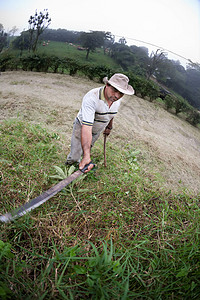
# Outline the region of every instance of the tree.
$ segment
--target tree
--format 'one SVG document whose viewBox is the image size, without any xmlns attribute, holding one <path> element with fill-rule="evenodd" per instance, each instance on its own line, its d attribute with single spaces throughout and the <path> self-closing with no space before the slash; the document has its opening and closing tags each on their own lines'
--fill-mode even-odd
<svg viewBox="0 0 200 300">
<path fill-rule="evenodd" d="M 14 36 L 15 34 L 18 30 L 19 29 L 15 26 L 13 26 L 11 30 L 9 32 L 10 35 Z"/>
<path fill-rule="evenodd" d="M 7 42 L 7 33 L 4 32 L 4 28 L 2 24 L 0 24 L 0 54 L 5 46 L 6 46 Z"/>
<path fill-rule="evenodd" d="M 194 69 L 198 71 L 200 71 L 200 64 L 199 63 L 195 63 L 190 60 L 189 59 L 189 64 L 187 64 L 187 69 Z"/>
<path fill-rule="evenodd" d="M 119 43 L 123 45 L 126 45 L 127 42 L 125 38 L 123 37 L 122 37 L 119 39 Z"/>
<path fill-rule="evenodd" d="M 83 47 L 87 49 L 86 58 L 87 60 L 89 56 L 89 54 L 91 51 L 95 51 L 96 48 L 104 45 L 104 39 L 105 33 L 101 31 L 92 31 L 88 33 L 84 32 L 83 32 L 80 37 L 80 41 Z"/>
<path fill-rule="evenodd" d="M 49 14 L 46 8 L 43 12 L 37 13 L 37 9 L 34 16 L 30 16 L 28 23 L 29 23 L 30 44 L 29 50 L 31 50 L 34 52 L 36 51 L 39 37 L 50 24 L 51 23 L 51 19 L 49 18 Z"/>
<path fill-rule="evenodd" d="M 186 120 L 190 123 L 195 126 L 200 123 L 200 113 L 196 110 L 192 109 L 189 114 L 189 115 Z"/>
<path fill-rule="evenodd" d="M 76 31 L 71 31 L 64 29 L 58 28 L 60 29 L 46 29 L 41 35 L 39 39 L 55 41 L 71 43 L 78 44 L 79 36 L 80 38 L 81 33 Z"/>
<path fill-rule="evenodd" d="M 110 33 L 112 32 L 105 32 L 104 37 L 104 46 L 103 44 L 104 49 L 104 53 L 105 55 L 107 51 L 110 56 L 112 48 L 112 47 L 115 41 L 115 36 Z"/>
<path fill-rule="evenodd" d="M 188 68 L 186 72 L 186 83 L 185 92 L 185 96 L 192 105 L 200 110 L 200 71 L 198 71 L 198 66 L 195 68 Z"/>
<path fill-rule="evenodd" d="M 133 67 L 134 62 L 134 58 L 133 54 L 130 49 L 130 47 L 124 44 L 116 43 L 115 43 L 112 48 L 112 56 L 111 56 L 123 69 L 127 71 L 129 70 L 132 65 Z"/>
<path fill-rule="evenodd" d="M 130 46 L 130 49 L 133 54 L 134 58 L 134 64 L 131 68 L 132 71 L 137 75 L 141 76 L 146 77 L 146 67 L 148 64 L 149 63 L 148 48 L 142 47 L 138 47 L 134 45 Z"/>
<path fill-rule="evenodd" d="M 166 53 L 165 52 L 159 49 L 157 49 L 156 52 L 151 51 L 153 52 L 151 53 L 149 63 L 147 67 L 147 79 L 148 79 L 152 76 L 159 66 L 163 60 L 166 60 L 166 55 L 165 57 Z"/>
<path fill-rule="evenodd" d="M 23 50 L 28 50 L 30 46 L 30 40 L 29 31 L 25 31 L 21 32 L 20 36 L 17 37 L 13 40 L 12 45 L 14 49 L 19 49 L 20 51 L 20 56 L 22 56 Z"/>
</svg>

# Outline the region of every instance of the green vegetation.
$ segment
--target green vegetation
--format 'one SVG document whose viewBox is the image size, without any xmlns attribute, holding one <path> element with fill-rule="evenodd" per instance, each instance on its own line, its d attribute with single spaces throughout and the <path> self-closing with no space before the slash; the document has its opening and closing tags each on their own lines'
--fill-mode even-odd
<svg viewBox="0 0 200 300">
<path fill-rule="evenodd" d="M 7 43 L 7 33 L 5 32 L 4 31 L 3 25 L 1 23 L 0 26 L 0 54 L 1 52 L 6 45 Z"/>
<path fill-rule="evenodd" d="M 78 46 L 76 45 L 70 45 L 69 43 L 50 41 L 51 42 L 45 41 L 44 41 L 45 46 L 43 46 L 43 42 L 42 41 L 38 47 L 37 53 L 38 55 L 58 57 L 62 59 L 65 58 L 69 58 L 78 61 L 78 62 L 83 64 L 102 65 L 110 66 L 112 68 L 119 68 L 119 66 L 110 56 L 106 55 L 103 54 L 103 49 L 100 48 L 96 51 L 92 52 L 86 62 L 85 56 L 86 58 L 86 51 L 82 50 L 78 50 Z M 13 50 L 9 52 L 16 54 L 14 55 L 19 57 L 20 55 L 20 51 L 18 50 Z M 28 50 L 24 50 L 22 55 L 26 57 L 29 53 Z"/>
<path fill-rule="evenodd" d="M 200 245 L 199 232 L 200 228 L 199 197 L 193 196 L 187 191 L 177 194 L 161 189 L 155 178 L 150 178 L 141 168 L 143 157 L 140 151 L 129 144 L 125 145 L 123 150 L 107 142 L 107 159 L 113 162 L 104 169 L 103 162 L 102 144 L 99 140 L 95 146 L 92 154 L 97 168 L 73 183 L 40 207 L 12 223 L 1 224 L 0 259 L 0 299 L 192 299 L 200 299 Z M 0 182 L 1 212 L 9 211 L 42 193 L 58 181 L 57 177 L 63 177 L 65 172 L 63 165 L 66 155 L 63 151 L 63 140 L 55 133 L 51 133 L 37 125 L 33 125 L 17 120 L 8 120 L 1 124 L 0 156 L 1 172 Z"/>
<path fill-rule="evenodd" d="M 61 57 L 68 57 L 72 59 L 76 60 L 83 64 L 88 63 L 88 64 L 109 66 L 111 68 L 119 68 L 119 66 L 110 56 L 106 55 L 103 54 L 103 49 L 100 48 L 95 51 L 90 53 L 90 55 L 87 60 L 87 62 L 85 58 L 86 56 L 86 51 L 77 49 L 78 45 L 70 45 L 69 43 L 55 42 L 51 41 L 48 45 L 49 46 L 44 46 L 41 44 L 38 49 L 39 53 L 44 54 L 53 55 Z"/>
</svg>

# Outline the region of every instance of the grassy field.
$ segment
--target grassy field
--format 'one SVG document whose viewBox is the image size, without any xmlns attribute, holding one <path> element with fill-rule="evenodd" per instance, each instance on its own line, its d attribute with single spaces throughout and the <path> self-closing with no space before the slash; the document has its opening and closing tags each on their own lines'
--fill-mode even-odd
<svg viewBox="0 0 200 300">
<path fill-rule="evenodd" d="M 99 48 L 94 51 L 95 52 L 90 52 L 88 59 L 86 61 L 86 51 L 84 50 L 82 51 L 77 49 L 77 45 L 71 45 L 67 43 L 61 42 L 50 41 L 47 46 L 47 40 L 46 43 L 46 47 L 45 45 L 44 47 L 42 42 L 38 47 L 37 53 L 41 54 L 54 55 L 61 58 L 67 57 L 78 61 L 84 64 L 101 65 L 109 66 L 111 68 L 115 69 L 119 69 L 119 65 L 116 63 L 114 61 L 110 56 L 106 55 L 104 55 L 103 51 L 104 50 Z M 19 55 L 20 52 L 15 50 L 15 55 Z M 27 51 L 23 51 L 23 54 L 27 54 L 29 52 Z"/>
<path fill-rule="evenodd" d="M 6 299 L 111 299 L 168 299 L 200 299 L 200 231 L 199 196 L 185 190 L 176 193 L 162 187 L 162 181 L 143 169 L 146 161 L 139 143 L 128 143 L 127 137 L 118 135 L 116 143 L 107 142 L 107 160 L 111 162 L 106 169 L 103 164 L 103 146 L 101 140 L 96 143 L 92 155 L 97 167 L 86 175 L 82 176 L 40 207 L 11 223 L 0 223 L 0 299 Z M 22 108 L 22 100 L 17 92 L 32 84 L 32 81 L 27 73 L 26 81 L 10 81 L 13 92 L 2 91 L 2 110 L 6 107 L 12 117 L 1 122 L 0 129 L 1 134 L 0 145 L 0 210 L 3 214 L 34 198 L 73 172 L 74 168 L 65 168 L 63 163 L 66 159 L 66 139 L 57 132 L 40 125 L 38 119 L 36 123 L 30 122 L 39 109 L 47 116 L 47 124 L 53 122 L 62 124 L 61 115 L 56 110 L 56 104 L 48 112 L 47 103 L 42 105 L 35 90 L 34 96 L 27 95 L 24 100 L 26 110 L 17 118 L 13 117 L 16 110 Z M 84 63 L 86 53 L 78 50 L 68 44 L 51 42 L 47 47 L 40 46 L 39 52 L 79 59 Z M 115 66 L 108 56 L 104 56 L 102 50 L 91 54 L 88 62 Z M 65 80 L 55 77 L 53 89 L 48 77 L 45 82 L 45 87 L 51 96 L 62 86 L 67 85 Z M 64 125 L 68 126 L 74 109 L 71 105 L 68 112 L 63 105 Z M 76 94 L 77 100 L 85 91 L 85 86 L 81 87 L 79 82 L 80 95 Z M 186 127 L 181 127 L 180 122 L 175 126 L 185 133 Z M 158 106 L 151 120 L 155 122 L 155 117 L 160 110 Z M 38 91 L 42 94 L 40 87 L 40 78 L 38 78 Z M 63 96 L 57 99 L 62 104 Z M 35 100 L 36 106 L 30 106 Z M 134 106 L 127 102 L 130 106 L 134 111 Z M 135 120 L 134 126 L 139 126 Z"/>
<path fill-rule="evenodd" d="M 94 150 L 93 156 L 98 168 L 70 185 L 56 196 L 29 214 L 11 223 L 1 224 L 0 261 L 1 272 L 0 279 L 0 294 L 3 299 L 69 299 L 198 299 L 200 295 L 200 279 L 199 226 L 200 222 L 199 207 L 199 199 L 185 193 L 177 194 L 166 192 L 144 174 L 140 166 L 141 157 L 139 149 L 134 149 L 127 146 L 123 151 L 116 146 L 107 143 L 107 159 L 112 159 L 112 164 L 106 168 L 99 162 L 103 160 L 102 145 L 99 141 Z M 58 134 L 49 132 L 45 128 L 16 120 L 1 123 L 1 200 L 1 213 L 13 209 L 13 199 L 15 199 L 15 206 L 37 196 L 61 179 L 73 172 L 72 168 L 66 170 L 55 162 L 65 160 L 65 154 L 62 148 L 63 141 Z M 60 167 L 63 172 L 54 166 Z"/>
</svg>

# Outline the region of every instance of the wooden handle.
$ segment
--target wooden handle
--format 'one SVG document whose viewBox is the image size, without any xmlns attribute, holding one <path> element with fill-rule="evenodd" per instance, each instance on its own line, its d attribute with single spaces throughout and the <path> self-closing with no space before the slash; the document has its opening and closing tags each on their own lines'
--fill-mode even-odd
<svg viewBox="0 0 200 300">
<path fill-rule="evenodd" d="M 106 167 L 106 137 L 107 137 L 105 133 L 104 135 L 104 167 Z"/>
</svg>

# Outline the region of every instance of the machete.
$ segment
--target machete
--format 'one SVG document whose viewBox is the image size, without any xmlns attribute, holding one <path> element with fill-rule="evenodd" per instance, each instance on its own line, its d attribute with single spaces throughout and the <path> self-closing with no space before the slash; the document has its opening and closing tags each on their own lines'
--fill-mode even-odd
<svg viewBox="0 0 200 300">
<path fill-rule="evenodd" d="M 76 171 L 68 177 L 58 183 L 43 193 L 39 196 L 33 199 L 25 204 L 10 212 L 0 216 L 0 221 L 6 223 L 24 215 L 28 212 L 36 208 L 51 198 L 76 179 L 85 172 L 90 164 L 94 164 L 91 161 L 89 164 L 85 165 L 85 167 Z"/>
</svg>

